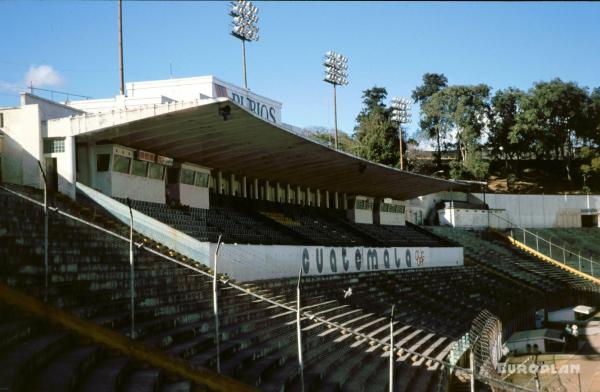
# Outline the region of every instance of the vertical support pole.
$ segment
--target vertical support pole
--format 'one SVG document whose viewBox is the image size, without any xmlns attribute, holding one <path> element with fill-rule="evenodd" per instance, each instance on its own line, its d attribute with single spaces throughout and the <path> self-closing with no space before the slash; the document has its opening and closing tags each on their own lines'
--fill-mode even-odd
<svg viewBox="0 0 600 392">
<path fill-rule="evenodd" d="M 590 261 L 591 275 L 594 276 L 595 276 L 594 273 L 594 264 L 593 259 L 594 258 L 590 257 Z"/>
<path fill-rule="evenodd" d="M 118 18 L 119 40 L 119 59 L 120 81 L 120 95 L 125 95 L 124 74 L 123 46 L 122 22 L 122 0 L 119 0 L 118 5 Z"/>
<path fill-rule="evenodd" d="M 400 170 L 403 170 L 403 145 L 402 140 L 403 142 L 403 137 L 402 122 L 400 122 L 398 127 L 399 137 L 399 151 L 400 159 L 399 164 Z"/>
<path fill-rule="evenodd" d="M 475 385 L 475 367 L 474 354 L 473 352 L 474 346 L 472 346 L 470 351 L 469 352 L 469 360 L 471 372 L 470 383 L 470 391 L 472 392 L 476 392 Z"/>
<path fill-rule="evenodd" d="M 49 228 L 48 202 L 47 197 L 47 178 L 44 171 L 40 161 L 38 159 L 38 165 L 43 178 L 44 192 L 44 264 L 45 276 L 44 280 L 45 284 L 44 301 L 47 301 L 48 295 L 49 268 Z"/>
<path fill-rule="evenodd" d="M 523 235 L 523 244 L 526 244 L 526 236 L 525 229 L 522 229 Z"/>
<path fill-rule="evenodd" d="M 390 356 L 389 363 L 389 392 L 394 392 L 394 361 L 395 357 L 394 352 L 393 331 L 394 313 L 395 305 L 392 306 L 390 321 L 390 348 L 389 352 Z"/>
<path fill-rule="evenodd" d="M 581 251 L 579 251 L 578 258 L 579 271 L 581 272 L 582 271 L 581 260 Z"/>
<path fill-rule="evenodd" d="M 333 91 L 334 111 L 334 130 L 335 128 L 334 143 L 335 149 L 338 149 L 338 135 L 337 116 L 337 112 L 336 91 L 336 84 L 332 82 L 333 87 Z"/>
<path fill-rule="evenodd" d="M 131 339 L 135 339 L 135 311 L 134 304 L 135 300 L 134 271 L 133 243 L 133 216 L 131 204 L 131 200 L 127 197 L 127 203 L 129 208 L 130 216 L 130 236 L 129 240 L 130 244 L 129 249 L 130 273 L 130 298 L 131 328 L 130 335 Z"/>
<path fill-rule="evenodd" d="M 297 286 L 297 318 L 296 322 L 297 326 L 297 334 L 298 356 L 299 368 L 300 382 L 301 392 L 304 392 L 304 371 L 303 367 L 302 346 L 301 321 L 301 314 L 300 312 L 301 308 L 301 304 L 300 287 L 302 275 L 302 269 L 301 267 L 299 274 Z"/>
<path fill-rule="evenodd" d="M 241 39 L 242 43 L 243 55 L 243 70 L 244 84 L 246 91 L 248 88 L 247 81 L 246 62 L 246 56 L 245 39 Z"/>
<path fill-rule="evenodd" d="M 536 251 L 540 252 L 539 251 L 539 237 L 540 236 L 536 235 Z"/>
<path fill-rule="evenodd" d="M 563 264 L 567 263 L 566 262 L 566 253 L 564 248 L 562 248 L 563 258 Z"/>
<path fill-rule="evenodd" d="M 215 326 L 215 333 L 216 355 L 216 363 L 217 373 L 221 374 L 220 373 L 220 332 L 219 328 L 218 305 L 217 267 L 218 259 L 218 253 L 220 248 L 221 242 L 221 235 L 219 235 L 217 245 L 214 256 L 213 275 L 213 307 Z"/>
</svg>

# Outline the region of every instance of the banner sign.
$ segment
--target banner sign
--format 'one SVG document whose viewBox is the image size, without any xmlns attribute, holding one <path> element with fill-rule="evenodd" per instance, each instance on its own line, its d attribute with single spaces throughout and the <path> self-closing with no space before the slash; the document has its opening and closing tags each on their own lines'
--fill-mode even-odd
<svg viewBox="0 0 600 392">
<path fill-rule="evenodd" d="M 304 276 L 320 276 L 338 274 L 407 269 L 452 266 L 463 265 L 463 248 L 395 247 L 386 248 L 372 247 L 332 247 L 310 246 L 262 245 L 249 245 L 223 244 L 219 252 L 219 272 L 225 273 L 236 279 L 244 281 L 280 278 L 297 276 L 301 268 Z M 215 249 L 215 244 L 211 244 L 211 255 Z"/>
<path fill-rule="evenodd" d="M 244 107 L 257 116 L 266 121 L 276 124 L 281 122 L 281 104 L 264 97 L 259 96 L 247 90 L 228 84 L 222 83 L 220 84 L 214 83 L 215 93 L 216 97 L 227 97 L 240 106 Z"/>
</svg>

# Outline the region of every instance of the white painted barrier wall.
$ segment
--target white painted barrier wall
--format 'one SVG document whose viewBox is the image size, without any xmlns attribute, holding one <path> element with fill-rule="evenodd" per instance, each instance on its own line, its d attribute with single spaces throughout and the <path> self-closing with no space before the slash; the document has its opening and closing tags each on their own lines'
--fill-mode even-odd
<svg viewBox="0 0 600 392">
<path fill-rule="evenodd" d="M 498 209 L 505 209 L 507 212 L 507 218 L 519 226 L 530 228 L 571 227 L 581 227 L 581 209 L 594 208 L 600 210 L 600 195 L 524 195 L 502 194 L 486 194 L 486 202 L 491 208 Z M 483 194 L 473 194 L 482 199 L 483 199 Z"/>
<path fill-rule="evenodd" d="M 476 209 L 446 208 L 438 210 L 438 214 L 440 225 L 450 226 L 464 228 L 477 228 L 490 227 L 500 229 L 508 228 L 511 227 L 507 212 L 504 210 L 490 209 L 491 210 Z"/>
<path fill-rule="evenodd" d="M 241 281 L 246 281 L 295 277 L 302 268 L 304 276 L 314 276 L 375 271 L 455 266 L 464 265 L 463 248 L 438 248 L 416 247 L 402 248 L 398 247 L 386 248 L 352 247 L 289 246 L 281 245 L 249 245 L 223 244 L 219 252 L 218 271 Z M 213 255 L 217 244 L 211 244 L 210 251 Z"/>
</svg>

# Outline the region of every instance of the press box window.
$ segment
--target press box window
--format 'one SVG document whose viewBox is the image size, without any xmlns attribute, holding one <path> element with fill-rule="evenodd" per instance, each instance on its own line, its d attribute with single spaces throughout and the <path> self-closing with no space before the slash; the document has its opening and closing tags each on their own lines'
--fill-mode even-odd
<svg viewBox="0 0 600 392">
<path fill-rule="evenodd" d="M 110 158 L 110 154 L 97 154 L 97 171 L 100 172 L 107 172 L 109 169 Z"/>
<path fill-rule="evenodd" d="M 113 166 L 113 171 L 116 172 L 120 173 L 129 174 L 130 165 L 131 159 L 120 155 L 114 155 Z"/>
<path fill-rule="evenodd" d="M 194 176 L 195 172 L 192 170 L 186 169 L 182 169 L 181 172 L 181 183 L 183 184 L 190 185 L 194 185 Z"/>
<path fill-rule="evenodd" d="M 195 186 L 200 187 L 208 187 L 209 181 L 209 176 L 207 173 L 197 172 L 196 173 L 195 182 Z"/>
<path fill-rule="evenodd" d="M 132 174 L 137 176 L 146 177 L 147 174 L 148 162 L 141 161 L 137 160 L 134 160 L 133 163 L 132 170 Z"/>
<path fill-rule="evenodd" d="M 154 163 L 149 163 L 148 172 L 148 177 L 152 179 L 163 180 L 164 176 L 165 167 L 161 165 Z"/>
<path fill-rule="evenodd" d="M 44 153 L 60 153 L 65 152 L 65 138 L 45 138 L 43 142 L 43 147 Z"/>
</svg>

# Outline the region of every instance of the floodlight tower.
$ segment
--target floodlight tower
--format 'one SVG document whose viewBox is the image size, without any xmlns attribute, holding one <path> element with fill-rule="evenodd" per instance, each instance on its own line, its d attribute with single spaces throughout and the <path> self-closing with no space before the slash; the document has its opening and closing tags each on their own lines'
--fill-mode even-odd
<svg viewBox="0 0 600 392">
<path fill-rule="evenodd" d="M 246 70 L 246 56 L 245 41 L 258 41 L 259 38 L 257 22 L 258 24 L 258 9 L 250 1 L 242 0 L 239 0 L 231 2 L 230 16 L 232 17 L 232 27 L 231 34 L 235 37 L 241 40 L 243 52 L 243 68 L 244 86 L 248 90 Z"/>
<path fill-rule="evenodd" d="M 325 70 L 324 81 L 333 85 L 334 116 L 335 137 L 334 142 L 336 150 L 338 147 L 338 138 L 337 115 L 336 90 L 336 86 L 341 85 L 347 85 L 348 83 L 347 74 L 348 64 L 348 59 L 340 54 L 329 50 L 325 55 L 324 62 Z"/>
<path fill-rule="evenodd" d="M 410 123 L 411 115 L 410 111 L 411 107 L 410 101 L 404 98 L 393 97 L 392 102 L 392 115 L 391 120 L 398 123 L 399 141 L 399 151 L 400 155 L 399 164 L 400 170 L 403 170 L 403 136 L 402 125 Z"/>
</svg>

